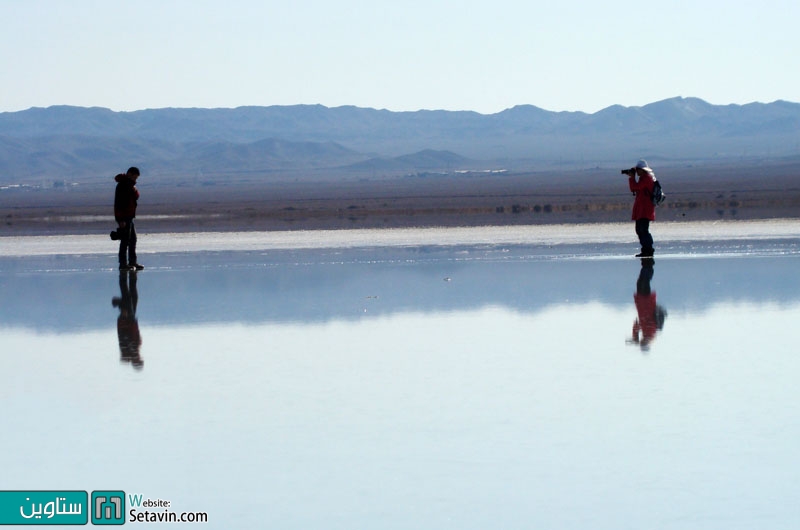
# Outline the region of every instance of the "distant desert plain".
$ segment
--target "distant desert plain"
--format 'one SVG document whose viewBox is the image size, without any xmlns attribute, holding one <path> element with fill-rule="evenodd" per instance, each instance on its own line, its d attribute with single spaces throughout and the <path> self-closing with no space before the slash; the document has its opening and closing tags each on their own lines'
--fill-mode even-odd
<svg viewBox="0 0 800 530">
<path fill-rule="evenodd" d="M 295 179 L 290 175 L 252 175 L 235 178 L 225 184 L 197 182 L 191 179 L 167 185 L 151 182 L 144 173 L 138 184 L 141 194 L 136 223 L 140 233 L 199 231 L 255 231 L 450 226 L 493 226 L 531 224 L 557 224 L 629 221 L 633 198 L 621 168 L 599 167 L 582 170 L 509 171 L 500 169 L 469 172 L 429 173 L 375 177 L 360 175 L 317 180 Z M 800 161 L 783 160 L 685 164 L 653 168 L 667 195 L 666 203 L 657 209 L 657 221 L 675 221 L 800 218 Z M 0 235 L 79 234 L 106 234 L 115 226 L 112 209 L 114 189 L 113 175 L 109 175 L 108 183 L 69 184 L 45 189 L 26 187 L 0 189 Z"/>
</svg>

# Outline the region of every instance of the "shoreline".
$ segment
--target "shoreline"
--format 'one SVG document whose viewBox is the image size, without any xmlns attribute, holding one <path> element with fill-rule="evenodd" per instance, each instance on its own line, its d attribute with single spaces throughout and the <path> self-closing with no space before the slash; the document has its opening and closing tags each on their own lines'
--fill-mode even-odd
<svg viewBox="0 0 800 530">
<path fill-rule="evenodd" d="M 599 249 L 627 245 L 638 247 L 632 224 L 626 223 L 574 223 L 507 226 L 376 228 L 278 231 L 214 231 L 146 233 L 139 236 L 139 254 L 185 253 L 189 252 L 266 251 L 377 248 L 473 247 L 523 246 L 549 248 Z M 654 227 L 658 248 L 716 246 L 720 243 L 733 242 L 737 245 L 747 244 L 751 247 L 766 242 L 790 242 L 786 249 L 793 249 L 800 238 L 800 219 L 782 219 L 664 222 Z M 30 235 L 0 236 L 0 258 L 38 256 L 77 255 L 114 255 L 118 245 L 105 234 L 84 234 L 77 235 Z"/>
</svg>

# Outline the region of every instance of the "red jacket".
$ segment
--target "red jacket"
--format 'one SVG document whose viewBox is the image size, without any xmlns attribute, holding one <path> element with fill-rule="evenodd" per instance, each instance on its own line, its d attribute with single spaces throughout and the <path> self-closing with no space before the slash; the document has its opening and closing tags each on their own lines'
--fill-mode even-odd
<svg viewBox="0 0 800 530">
<path fill-rule="evenodd" d="M 647 345 L 655 339 L 658 329 L 658 324 L 656 318 L 657 305 L 656 302 L 656 292 L 649 294 L 634 294 L 634 300 L 638 314 L 638 318 L 634 321 L 632 333 L 634 341 L 643 345 Z"/>
<path fill-rule="evenodd" d="M 636 220 L 644 218 L 654 222 L 655 218 L 655 206 L 652 201 L 651 195 L 652 195 L 655 179 L 651 173 L 646 176 L 640 177 L 638 182 L 634 176 L 629 177 L 629 186 L 631 191 L 635 194 L 635 198 L 632 213 L 632 220 Z"/>
<path fill-rule="evenodd" d="M 134 181 L 129 178 L 126 174 L 119 174 L 114 178 L 117 183 L 115 192 L 114 209 L 114 214 L 117 221 L 135 219 L 138 197 L 139 199 L 139 193 L 135 186 Z"/>
</svg>

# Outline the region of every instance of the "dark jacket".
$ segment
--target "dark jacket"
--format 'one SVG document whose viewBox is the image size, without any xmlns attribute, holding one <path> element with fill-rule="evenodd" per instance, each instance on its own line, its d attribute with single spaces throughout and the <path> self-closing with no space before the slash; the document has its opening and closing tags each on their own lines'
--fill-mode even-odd
<svg viewBox="0 0 800 530">
<path fill-rule="evenodd" d="M 117 183 L 115 194 L 114 207 L 114 214 L 117 221 L 129 220 L 135 218 L 138 198 L 139 198 L 139 193 L 135 186 L 135 182 L 125 174 L 119 174 L 114 178 Z"/>
</svg>

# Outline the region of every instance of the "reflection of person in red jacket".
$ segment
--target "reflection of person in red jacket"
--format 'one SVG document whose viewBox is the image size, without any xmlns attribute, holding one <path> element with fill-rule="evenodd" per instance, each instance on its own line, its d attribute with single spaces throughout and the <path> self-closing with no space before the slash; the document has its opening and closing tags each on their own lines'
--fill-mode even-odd
<svg viewBox="0 0 800 530">
<path fill-rule="evenodd" d="M 641 245 L 641 253 L 635 257 L 652 257 L 654 253 L 653 238 L 649 231 L 649 223 L 655 220 L 655 206 L 652 201 L 652 195 L 655 182 L 655 177 L 654 173 L 645 160 L 639 160 L 635 168 L 625 173 L 629 175 L 629 187 L 635 198 L 632 213 L 632 218 L 635 222 L 635 229 Z"/>
<path fill-rule="evenodd" d="M 120 354 L 120 361 L 124 363 L 130 363 L 135 369 L 140 370 L 144 367 L 140 352 L 142 341 L 136 315 L 136 310 L 138 302 L 137 277 L 134 273 L 129 275 L 124 272 L 120 272 L 119 281 L 121 296 L 112 298 L 112 306 L 119 308 L 120 313 L 117 322 L 117 326 Z"/>
<path fill-rule="evenodd" d="M 650 285 L 654 272 L 652 260 L 642 259 L 642 267 L 637 282 L 637 289 L 634 295 L 634 300 L 638 315 L 633 324 L 631 344 L 639 345 L 643 352 L 649 351 L 650 345 L 656 337 L 658 331 L 662 330 L 667 313 L 665 309 L 656 303 L 656 292 L 652 291 Z"/>
</svg>

